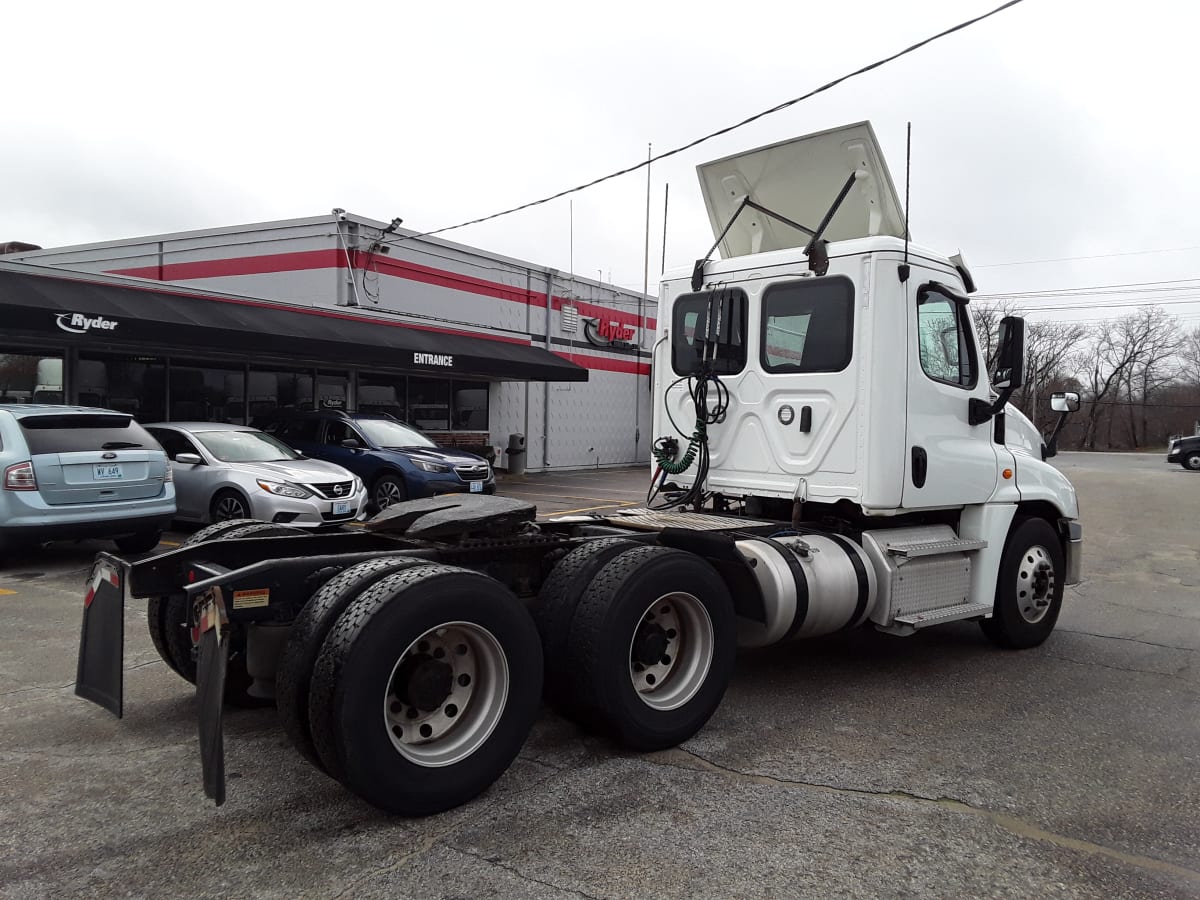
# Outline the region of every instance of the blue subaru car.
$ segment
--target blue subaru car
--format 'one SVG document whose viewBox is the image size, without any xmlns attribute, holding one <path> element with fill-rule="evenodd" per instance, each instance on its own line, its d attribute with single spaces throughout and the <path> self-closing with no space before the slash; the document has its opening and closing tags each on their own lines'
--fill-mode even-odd
<svg viewBox="0 0 1200 900">
<path fill-rule="evenodd" d="M 336 463 L 358 476 L 367 487 L 370 500 L 376 509 L 383 509 L 397 502 L 449 493 L 495 493 L 495 479 L 490 464 L 481 457 L 461 450 L 442 448 L 418 430 L 386 415 L 337 411 L 277 413 L 255 419 L 252 425 L 277 437 L 306 456 Z"/>
</svg>

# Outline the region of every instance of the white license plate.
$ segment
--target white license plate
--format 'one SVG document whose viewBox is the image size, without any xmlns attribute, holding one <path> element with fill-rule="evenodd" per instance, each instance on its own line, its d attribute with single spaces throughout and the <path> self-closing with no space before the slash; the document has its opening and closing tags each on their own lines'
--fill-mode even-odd
<svg viewBox="0 0 1200 900">
<path fill-rule="evenodd" d="M 483 482 L 479 481 L 470 482 L 469 491 L 473 493 L 478 493 L 482 492 L 484 487 Z"/>
<path fill-rule="evenodd" d="M 94 480 L 104 480 L 121 479 L 123 476 L 121 464 L 93 464 Z"/>
<path fill-rule="evenodd" d="M 349 501 L 339 501 L 332 504 L 332 515 L 345 515 L 350 513 L 351 509 L 351 505 Z"/>
</svg>

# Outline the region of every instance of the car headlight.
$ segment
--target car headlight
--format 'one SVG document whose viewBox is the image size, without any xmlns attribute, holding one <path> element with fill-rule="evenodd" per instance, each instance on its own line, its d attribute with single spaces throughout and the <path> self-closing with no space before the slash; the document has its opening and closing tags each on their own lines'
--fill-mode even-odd
<svg viewBox="0 0 1200 900">
<path fill-rule="evenodd" d="M 312 496 L 311 492 L 306 489 L 299 486 L 287 483 L 259 480 L 257 483 L 263 490 L 274 495 L 298 499 L 303 499 Z"/>
<path fill-rule="evenodd" d="M 439 473 L 443 474 L 451 472 L 451 466 L 418 460 L 414 460 L 415 464 L 424 471 L 432 473 Z"/>
</svg>

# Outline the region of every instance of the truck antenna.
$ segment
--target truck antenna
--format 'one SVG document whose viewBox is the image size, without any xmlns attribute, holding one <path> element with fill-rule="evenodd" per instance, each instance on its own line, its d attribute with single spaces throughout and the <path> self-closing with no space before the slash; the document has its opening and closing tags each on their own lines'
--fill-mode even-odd
<svg viewBox="0 0 1200 900">
<path fill-rule="evenodd" d="M 904 227 L 904 261 L 898 269 L 899 280 L 903 283 L 907 282 L 910 271 L 908 260 L 909 242 L 909 211 L 911 156 L 911 120 L 907 124 L 906 148 L 905 204 L 904 209 L 905 220 Z"/>
</svg>

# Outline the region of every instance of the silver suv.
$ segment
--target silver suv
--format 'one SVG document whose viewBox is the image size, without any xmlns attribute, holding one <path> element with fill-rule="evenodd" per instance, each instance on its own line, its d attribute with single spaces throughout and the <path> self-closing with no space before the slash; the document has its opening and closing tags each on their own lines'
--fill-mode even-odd
<svg viewBox="0 0 1200 900">
<path fill-rule="evenodd" d="M 171 468 L 159 443 L 127 414 L 109 410 L 70 406 L 30 404 L 0 406 L 0 556 L 8 556 L 24 547 L 52 540 L 97 537 L 113 538 L 121 552 L 136 553 L 153 549 L 177 511 Z"/>
</svg>

